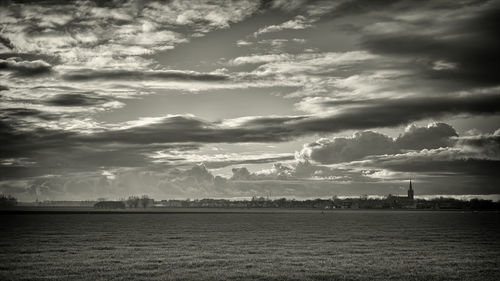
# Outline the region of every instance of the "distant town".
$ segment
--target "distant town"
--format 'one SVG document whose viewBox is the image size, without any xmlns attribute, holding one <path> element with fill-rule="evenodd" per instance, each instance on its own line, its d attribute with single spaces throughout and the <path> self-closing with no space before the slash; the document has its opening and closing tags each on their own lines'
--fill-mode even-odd
<svg viewBox="0 0 500 281">
<path fill-rule="evenodd" d="M 104 199 L 83 201 L 38 201 L 31 203 L 21 203 L 19 205 L 14 197 L 2 195 L 0 197 L 0 206 L 5 207 L 25 206 L 48 207 L 88 207 L 98 209 L 139 209 L 162 208 L 269 208 L 296 209 L 321 209 L 321 210 L 344 209 L 435 209 L 500 210 L 500 201 L 496 201 L 480 199 L 462 200 L 447 197 L 443 197 L 432 199 L 416 199 L 414 196 L 414 191 L 410 180 L 407 196 L 389 195 L 383 198 L 371 198 L 366 195 L 353 198 L 341 198 L 334 196 L 328 199 L 316 199 L 300 200 L 283 198 L 275 199 L 271 199 L 267 197 L 259 197 L 255 196 L 247 200 L 214 199 L 156 200 L 146 195 L 138 196 L 131 196 L 126 199 L 112 201 Z"/>
</svg>

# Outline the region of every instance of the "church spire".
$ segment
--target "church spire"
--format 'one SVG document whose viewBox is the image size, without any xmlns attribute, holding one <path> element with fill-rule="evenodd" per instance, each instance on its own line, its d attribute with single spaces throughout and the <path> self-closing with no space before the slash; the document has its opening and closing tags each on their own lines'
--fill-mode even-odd
<svg viewBox="0 0 500 281">
<path fill-rule="evenodd" d="M 411 180 L 410 180 L 408 192 L 408 196 L 407 198 L 411 200 L 414 200 L 414 192 L 412 188 L 412 184 Z"/>
</svg>

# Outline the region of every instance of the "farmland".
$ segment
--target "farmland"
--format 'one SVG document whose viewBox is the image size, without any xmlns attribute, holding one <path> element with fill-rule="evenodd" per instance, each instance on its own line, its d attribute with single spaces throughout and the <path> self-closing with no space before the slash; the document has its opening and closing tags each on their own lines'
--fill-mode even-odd
<svg viewBox="0 0 500 281">
<path fill-rule="evenodd" d="M 0 280 L 7 280 L 500 280 L 500 212 L 369 211 L 252 213 L 247 212 L 219 213 L 169 213 L 147 214 L 142 213 L 84 214 L 0 214 Z"/>
</svg>

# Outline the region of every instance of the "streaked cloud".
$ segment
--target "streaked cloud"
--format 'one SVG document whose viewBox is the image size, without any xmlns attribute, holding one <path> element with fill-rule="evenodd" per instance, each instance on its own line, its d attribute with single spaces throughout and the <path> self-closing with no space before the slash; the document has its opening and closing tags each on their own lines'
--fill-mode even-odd
<svg viewBox="0 0 500 281">
<path fill-rule="evenodd" d="M 6 60 L 0 60 L 0 71 L 6 71 L 11 73 L 12 75 L 17 76 L 24 77 L 41 75 L 50 73 L 52 70 L 52 66 L 46 62 L 42 60 L 28 61 L 23 61 L 18 58 L 10 58 Z"/>
<path fill-rule="evenodd" d="M 271 25 L 260 29 L 254 33 L 254 37 L 256 37 L 262 34 L 276 32 L 284 30 L 300 30 L 312 27 L 312 21 L 301 15 L 297 15 L 294 19 L 290 20 L 278 25 Z"/>
<path fill-rule="evenodd" d="M 145 72 L 129 70 L 79 70 L 66 73 L 61 77 L 65 80 L 70 81 L 80 81 L 103 80 L 148 80 L 148 79 L 152 80 L 159 79 L 185 81 L 185 80 L 202 81 L 218 81 L 227 80 L 229 76 L 218 73 L 202 73 L 191 71 L 172 71 L 168 70 L 154 71 L 143 71 Z"/>
</svg>

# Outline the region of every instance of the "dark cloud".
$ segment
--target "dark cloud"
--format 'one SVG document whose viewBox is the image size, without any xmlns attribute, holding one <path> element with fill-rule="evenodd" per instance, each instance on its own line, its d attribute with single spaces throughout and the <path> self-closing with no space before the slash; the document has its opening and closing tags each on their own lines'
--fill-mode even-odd
<svg viewBox="0 0 500 281">
<path fill-rule="evenodd" d="M 62 153 L 66 147 L 75 145 L 67 141 L 69 137 L 74 135 L 76 133 L 60 130 L 49 129 L 43 128 L 39 128 L 27 130 L 24 128 L 18 128 L 19 123 L 6 122 L 2 120 L 0 123 L 0 141 L 2 145 L 0 148 L 0 158 L 25 157 L 23 156 L 30 157 L 36 152 L 40 152 L 53 149 L 59 149 Z M 33 112 L 28 111 L 21 114 L 33 114 Z"/>
<path fill-rule="evenodd" d="M 429 174 L 446 176 L 449 175 L 458 174 L 474 176 L 486 176 L 495 177 L 500 167 L 500 161 L 496 160 L 478 159 L 468 158 L 470 159 L 454 159 L 452 160 L 438 159 L 430 153 L 427 155 L 421 155 L 415 156 L 409 155 L 405 157 L 382 157 L 376 162 L 377 167 L 382 168 L 389 169 L 393 171 L 408 172 L 419 174 Z"/>
<path fill-rule="evenodd" d="M 368 131 L 355 133 L 351 138 L 320 139 L 316 142 L 306 144 L 301 152 L 301 156 L 323 164 L 329 164 L 357 160 L 369 155 L 390 154 L 398 152 L 393 139 L 385 135 L 376 132 Z"/>
<path fill-rule="evenodd" d="M 4 159 L 26 157 L 37 164 L 32 167 L 11 167 L 2 174 L 2 178 L 35 175 L 40 173 L 57 174 L 72 171 L 94 170 L 98 167 L 136 167 L 151 164 L 151 159 L 147 156 L 156 151 L 165 150 L 185 151 L 198 149 L 200 144 L 186 143 L 154 144 L 138 137 L 133 140 L 124 141 L 127 137 L 121 140 L 117 139 L 96 140 L 90 141 L 88 136 L 74 131 L 41 128 L 19 127 L 26 124 L 11 122 L 7 118 L 6 122 L 0 122 L 0 140 L 2 144 L 0 151 L 0 158 Z M 15 111 L 11 110 L 10 115 L 34 116 L 38 117 L 40 113 L 34 110 Z"/>
<path fill-rule="evenodd" d="M 24 108 L 7 108 L 3 109 L 0 115 L 0 119 L 4 120 L 4 122 L 8 122 L 13 123 L 19 122 L 18 118 L 28 117 L 35 118 L 46 121 L 56 120 L 60 118 L 59 114 L 55 114 L 34 109 Z"/>
<path fill-rule="evenodd" d="M 263 118 L 261 123 L 261 119 L 253 119 L 246 122 L 239 126 L 230 127 L 226 126 L 222 126 L 218 123 L 212 123 L 190 116 L 170 116 L 153 123 L 117 130 L 110 130 L 103 132 L 85 136 L 81 136 L 77 138 L 78 141 L 100 143 L 117 142 L 139 144 L 159 143 L 182 142 L 230 143 L 241 142 L 252 142 L 281 141 L 285 139 L 294 136 L 293 129 L 284 127 L 282 122 L 289 118 Z"/>
<path fill-rule="evenodd" d="M 5 53 L 0 53 L 0 59 L 3 60 L 7 60 L 13 58 L 17 60 L 24 61 L 34 61 L 41 60 L 46 62 L 52 65 L 60 64 L 61 63 L 61 59 L 56 55 L 50 54 L 28 53 L 18 52 L 3 52 Z"/>
<path fill-rule="evenodd" d="M 331 139 L 321 139 L 315 142 L 305 144 L 300 154 L 300 157 L 323 164 L 329 164 L 347 162 L 362 159 L 365 157 L 373 155 L 394 154 L 401 153 L 405 150 L 415 150 L 430 149 L 453 146 L 456 141 L 454 137 L 458 137 L 457 133 L 450 125 L 443 123 L 432 123 L 425 127 L 419 127 L 415 125 L 408 126 L 404 132 L 394 139 L 386 135 L 376 132 L 371 131 L 357 132 L 351 137 L 339 137 Z"/>
<path fill-rule="evenodd" d="M 9 39 L 5 37 L 0 35 L 0 44 L 1 44 L 8 48 L 12 50 L 13 48 L 14 50 L 14 45 L 12 43 Z"/>
<path fill-rule="evenodd" d="M 390 9 L 394 9 L 394 4 L 399 3 L 404 1 L 400 0 L 376 0 L 372 1 L 368 0 L 349 0 L 341 3 L 334 9 L 329 13 L 323 15 L 322 19 L 328 19 L 342 17 L 355 14 L 359 15 L 364 13 L 377 11 Z"/>
<path fill-rule="evenodd" d="M 476 155 L 479 155 L 480 157 L 485 159 L 500 160 L 500 129 L 492 134 L 475 135 L 471 136 L 465 136 L 458 139 L 456 145 L 461 147 L 465 150 Z"/>
<path fill-rule="evenodd" d="M 443 68 L 435 65 L 422 70 L 422 76 L 427 79 L 440 79 L 458 82 L 465 87 L 465 82 L 472 86 L 479 86 L 498 85 L 500 81 L 500 75 L 497 70 L 500 66 L 500 55 L 497 50 L 500 46 L 500 33 L 498 27 L 500 23 L 500 4 L 496 1 L 477 1 L 469 6 L 436 5 L 436 11 L 441 11 L 445 14 L 456 9 L 457 14 L 459 8 L 463 9 L 462 13 L 468 13 L 468 17 L 453 17 L 445 18 L 439 22 L 435 19 L 429 18 L 428 20 L 400 22 L 392 21 L 393 24 L 405 27 L 397 31 L 363 35 L 361 45 L 365 48 L 374 53 L 392 56 L 398 56 L 414 60 L 427 60 L 433 63 L 440 62 L 448 62 L 450 67 Z M 433 32 L 421 33 L 422 29 L 428 29 Z M 428 8 L 432 11 L 433 5 Z"/>
<path fill-rule="evenodd" d="M 443 147 L 453 146 L 455 141 L 452 137 L 458 137 L 458 135 L 454 128 L 449 125 L 445 123 L 433 123 L 426 127 L 420 127 L 413 125 L 406 128 L 405 132 L 398 137 L 395 142 L 398 147 L 402 149 L 431 149 Z"/>
<path fill-rule="evenodd" d="M 91 92 L 87 92 L 83 93 L 59 94 L 43 102 L 48 105 L 61 106 L 69 106 L 67 107 L 76 106 L 91 106 L 100 104 L 110 101 L 106 98 L 100 97 Z"/>
<path fill-rule="evenodd" d="M 74 143 L 73 146 L 67 148 L 70 155 L 60 157 L 52 151 L 46 154 L 44 162 L 50 162 L 51 160 L 57 160 L 59 164 L 79 171 L 86 170 L 86 171 L 95 169 L 97 167 L 139 167 L 152 165 L 151 160 L 148 155 L 155 151 L 161 150 L 190 151 L 196 151 L 200 148 L 200 144 L 192 144 L 188 143 L 182 144 L 168 144 L 144 146 L 140 145 L 107 144 L 96 146 L 91 144 L 79 143 Z M 165 167 L 169 164 L 163 164 Z"/>
<path fill-rule="evenodd" d="M 52 70 L 52 66 L 43 60 L 27 61 L 20 60 L 19 58 L 10 58 L 5 60 L 0 58 L 0 71 L 7 71 L 12 73 L 13 75 L 21 77 L 25 77 L 42 75 L 50 73 Z"/>
<path fill-rule="evenodd" d="M 6 86 L 0 85 L 0 91 L 6 91 L 10 89 Z"/>
<path fill-rule="evenodd" d="M 166 151 L 172 150 L 179 151 L 197 151 L 201 145 L 188 143 L 176 144 L 147 145 L 149 146 L 114 143 L 101 144 L 76 142 L 73 138 L 77 133 L 66 132 L 54 130 L 50 131 L 40 129 L 31 132 L 17 133 L 7 130 L 3 130 L 0 139 L 9 149 L 0 148 L 0 160 L 17 159 L 21 157 L 25 158 L 33 164 L 28 166 L 15 164 L 7 166 L 0 166 L 0 180 L 41 176 L 49 174 L 58 175 L 87 171 L 94 171 L 100 167 L 115 168 L 150 167 L 153 161 L 147 156 L 159 150 Z M 161 164 L 166 167 L 170 165 Z"/>
<path fill-rule="evenodd" d="M 229 76 L 222 74 L 204 73 L 192 71 L 176 71 L 172 70 L 142 71 L 116 70 L 80 70 L 64 74 L 62 78 L 68 81 L 80 81 L 103 80 L 140 80 L 151 79 L 170 80 L 193 81 L 220 81 L 227 80 Z"/>
<path fill-rule="evenodd" d="M 296 130 L 307 132 L 336 132 L 351 129 L 362 129 L 382 127 L 391 127 L 406 124 L 415 121 L 430 118 L 437 118 L 460 114 L 488 115 L 496 113 L 500 111 L 500 94 L 496 93 L 494 94 L 452 95 L 425 97 L 416 97 L 393 99 L 377 99 L 361 101 L 353 101 L 352 105 L 343 110 L 338 113 L 325 117 L 312 117 L 296 122 L 295 127 Z M 334 108 L 337 106 L 335 101 L 331 102 L 327 101 L 318 103 L 325 109 Z"/>
</svg>

